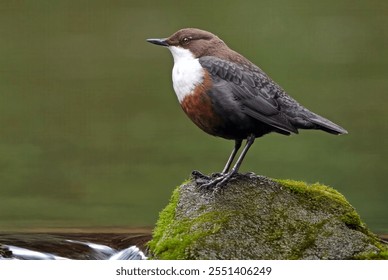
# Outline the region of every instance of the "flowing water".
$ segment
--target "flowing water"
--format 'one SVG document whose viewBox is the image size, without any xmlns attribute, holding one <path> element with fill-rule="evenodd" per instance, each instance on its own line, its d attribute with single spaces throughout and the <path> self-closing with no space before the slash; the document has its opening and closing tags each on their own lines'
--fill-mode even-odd
<svg viewBox="0 0 388 280">
<path fill-rule="evenodd" d="M 61 232 L 27 233 L 14 233 L 0 234 L 0 260 L 67 260 L 71 259 L 80 260 L 145 260 L 146 242 L 150 240 L 150 231 L 145 229 L 122 229 L 118 231 L 114 229 L 102 229 L 106 232 L 101 232 L 101 229 L 88 230 L 90 232 L 81 231 L 77 233 L 66 231 Z"/>
</svg>

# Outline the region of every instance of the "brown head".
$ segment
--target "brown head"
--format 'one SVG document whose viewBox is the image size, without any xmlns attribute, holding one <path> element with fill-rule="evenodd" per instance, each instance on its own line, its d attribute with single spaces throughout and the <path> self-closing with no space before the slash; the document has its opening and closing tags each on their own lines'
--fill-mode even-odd
<svg viewBox="0 0 388 280">
<path fill-rule="evenodd" d="M 233 52 L 234 56 L 236 53 L 230 49 L 228 47 L 220 38 L 210 32 L 194 28 L 186 28 L 178 31 L 171 35 L 170 37 L 162 39 L 148 39 L 147 41 L 154 44 L 169 47 L 176 47 L 190 50 L 196 59 L 197 58 L 205 56 L 214 56 L 222 58 L 228 58 Z"/>
</svg>

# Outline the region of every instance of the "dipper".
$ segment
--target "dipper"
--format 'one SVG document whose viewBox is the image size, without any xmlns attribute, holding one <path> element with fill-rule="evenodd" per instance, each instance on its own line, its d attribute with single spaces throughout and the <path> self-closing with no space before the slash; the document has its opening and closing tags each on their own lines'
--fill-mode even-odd
<svg viewBox="0 0 388 280">
<path fill-rule="evenodd" d="M 198 172 L 192 172 L 195 176 L 206 180 L 202 187 L 224 186 L 233 175 L 237 173 L 245 156 L 255 139 L 271 132 L 276 132 L 284 135 L 297 134 L 299 129 L 318 129 L 333 134 L 344 134 L 348 132 L 338 125 L 306 109 L 290 96 L 266 74 L 262 70 L 240 54 L 232 50 L 218 37 L 210 32 L 193 28 L 186 28 L 178 31 L 167 38 L 159 39 L 148 39 L 147 42 L 166 47 L 171 51 L 174 61 L 172 73 L 173 87 L 183 110 L 192 121 L 206 133 L 235 141 L 234 148 L 222 172 L 212 179 Z M 233 161 L 245 138 L 247 142 L 234 166 L 230 168 Z"/>
</svg>

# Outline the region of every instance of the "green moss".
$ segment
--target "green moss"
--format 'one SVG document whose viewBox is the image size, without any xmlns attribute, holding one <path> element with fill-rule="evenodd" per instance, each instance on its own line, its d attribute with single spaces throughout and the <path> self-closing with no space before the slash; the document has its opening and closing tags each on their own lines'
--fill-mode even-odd
<svg viewBox="0 0 388 280">
<path fill-rule="evenodd" d="M 313 200 L 316 205 L 319 206 L 320 202 L 329 203 L 333 209 L 342 209 L 342 215 L 340 218 L 349 228 L 357 230 L 365 233 L 369 233 L 365 226 L 362 222 L 361 219 L 353 207 L 349 203 L 344 196 L 334 189 L 324 185 L 317 183 L 311 185 L 304 182 L 291 180 L 284 180 L 274 179 L 283 186 L 288 188 L 293 192 L 307 196 L 311 200 Z"/>
<path fill-rule="evenodd" d="M 169 203 L 161 212 L 155 228 L 153 232 L 153 238 L 152 240 L 148 242 L 148 245 L 151 250 L 151 251 L 155 251 L 158 243 L 161 238 L 162 238 L 165 231 L 168 227 L 172 219 L 173 220 L 175 216 L 175 211 L 177 204 L 179 200 L 179 187 L 174 190 Z"/>
<path fill-rule="evenodd" d="M 175 189 L 169 203 L 161 212 L 151 240 L 148 244 L 150 256 L 156 259 L 217 259 L 240 258 L 254 259 L 258 256 L 271 259 L 276 258 L 301 259 L 311 255 L 311 250 L 322 250 L 320 246 L 326 246 L 326 238 L 342 244 L 333 228 L 339 230 L 340 234 L 344 231 L 359 231 L 365 234 L 365 242 L 369 244 L 366 250 L 360 249 L 355 252 L 363 252 L 356 256 L 343 254 L 343 258 L 370 259 L 388 259 L 388 247 L 379 241 L 377 237 L 367 229 L 354 209 L 340 193 L 329 187 L 318 183 L 308 185 L 304 182 L 289 180 L 269 180 L 265 178 L 260 180 L 266 187 L 256 187 L 257 179 L 244 178 L 232 184 L 221 194 L 210 193 L 205 195 L 190 182 L 186 183 Z M 336 258 L 338 254 L 329 248 L 317 253 L 320 258 Z M 271 250 L 260 249 L 264 246 L 253 246 L 253 244 L 264 244 L 271 244 Z M 237 245 L 240 250 L 235 250 Z"/>
<path fill-rule="evenodd" d="M 340 217 L 341 221 L 343 221 L 347 227 L 351 228 L 352 229 L 360 231 L 366 234 L 368 234 L 368 231 L 365 225 L 361 220 L 360 216 L 354 211 L 346 213 Z"/>
<path fill-rule="evenodd" d="M 275 179 L 278 183 L 296 193 L 301 194 L 317 203 L 324 201 L 325 203 L 329 203 L 333 209 L 341 209 L 338 214 L 340 215 L 339 219 L 349 228 L 364 233 L 369 237 L 371 241 L 380 251 L 361 254 L 355 257 L 357 259 L 388 259 L 388 250 L 387 246 L 383 245 L 375 235 L 367 229 L 366 225 L 362 221 L 360 217 L 353 207 L 349 203 L 342 194 L 327 186 L 317 183 L 310 185 L 304 182 L 299 181 Z"/>
<path fill-rule="evenodd" d="M 212 234 L 217 233 L 229 220 L 230 215 L 219 211 L 213 211 L 202 214 L 194 219 L 190 220 L 186 218 L 182 219 L 177 219 L 175 212 L 179 199 L 180 193 L 180 189 L 178 186 L 174 191 L 169 203 L 161 212 L 156 226 L 153 232 L 153 239 L 147 243 L 152 256 L 157 259 L 172 260 L 186 259 L 190 258 L 189 253 L 185 251 L 193 242 L 200 242 L 200 239 Z M 163 236 L 170 236 L 164 240 Z M 203 207 L 199 210 L 204 210 Z M 205 228 L 202 226 L 208 226 Z"/>
<path fill-rule="evenodd" d="M 327 196 L 339 202 L 345 203 L 348 204 L 348 203 L 344 196 L 334 189 L 322 184 L 318 183 L 312 184 L 308 184 L 305 182 L 286 179 L 274 179 L 274 181 L 275 181 L 291 190 L 291 191 L 302 194 L 315 196 L 316 197 L 327 197 Z"/>
<path fill-rule="evenodd" d="M 269 242 L 272 243 L 273 243 L 273 242 L 282 238 L 284 233 L 283 234 L 283 230 L 275 227 L 274 228 L 273 232 L 265 239 Z"/>
<path fill-rule="evenodd" d="M 388 260 L 388 249 L 386 248 L 377 253 L 375 252 L 373 252 L 365 254 L 360 254 L 355 257 L 355 259 L 364 260 Z"/>
<path fill-rule="evenodd" d="M 316 224 L 302 223 L 299 226 L 298 232 L 303 232 L 304 238 L 300 243 L 295 246 L 293 246 L 291 252 L 287 257 L 287 259 L 294 260 L 301 259 L 303 255 L 304 251 L 312 247 L 315 243 L 317 239 L 317 237 L 320 233 L 326 221 L 322 221 L 322 222 Z"/>
</svg>

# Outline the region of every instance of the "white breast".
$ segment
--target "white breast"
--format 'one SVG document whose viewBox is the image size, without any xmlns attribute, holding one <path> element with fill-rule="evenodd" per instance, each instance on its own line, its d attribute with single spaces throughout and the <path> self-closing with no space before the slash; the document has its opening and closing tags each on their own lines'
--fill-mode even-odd
<svg viewBox="0 0 388 280">
<path fill-rule="evenodd" d="M 169 48 L 173 56 L 174 60 L 174 66 L 172 72 L 173 87 L 180 103 L 188 95 L 192 94 L 196 86 L 203 81 L 204 72 L 197 58 L 194 57 L 192 53 L 188 50 L 180 47 L 170 46 Z"/>
</svg>

